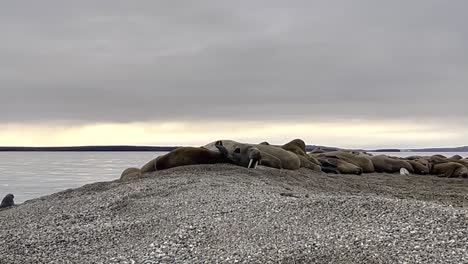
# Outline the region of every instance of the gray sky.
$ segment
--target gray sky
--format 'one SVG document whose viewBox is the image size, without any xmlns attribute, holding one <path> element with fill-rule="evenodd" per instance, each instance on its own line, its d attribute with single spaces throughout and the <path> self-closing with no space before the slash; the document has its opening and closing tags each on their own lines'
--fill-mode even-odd
<svg viewBox="0 0 468 264">
<path fill-rule="evenodd" d="M 403 120 L 466 130 L 468 89 L 468 30 L 467 23 L 468 2 L 455 0 L 335 1 L 113 1 L 7 1 L 0 5 L 0 113 L 0 124 L 66 123 L 83 124 L 102 122 L 112 123 L 182 121 L 238 121 L 242 120 L 280 122 L 293 120 L 297 122 L 357 120 L 367 122 Z"/>
</svg>

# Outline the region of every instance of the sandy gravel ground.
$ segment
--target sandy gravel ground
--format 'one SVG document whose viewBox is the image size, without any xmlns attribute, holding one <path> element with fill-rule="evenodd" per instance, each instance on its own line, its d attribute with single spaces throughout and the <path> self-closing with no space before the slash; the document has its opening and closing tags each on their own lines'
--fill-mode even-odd
<svg viewBox="0 0 468 264">
<path fill-rule="evenodd" d="M 125 183 L 114 182 L 96 183 L 29 201 L 18 207 L 0 212 L 0 263 L 279 263 L 468 263 L 468 180 L 439 178 L 432 176 L 405 176 L 385 174 L 369 174 L 360 176 L 330 175 L 303 170 L 297 171 L 282 171 L 266 168 L 251 170 L 230 165 L 207 165 L 182 167 L 155 173 L 146 178 Z"/>
</svg>

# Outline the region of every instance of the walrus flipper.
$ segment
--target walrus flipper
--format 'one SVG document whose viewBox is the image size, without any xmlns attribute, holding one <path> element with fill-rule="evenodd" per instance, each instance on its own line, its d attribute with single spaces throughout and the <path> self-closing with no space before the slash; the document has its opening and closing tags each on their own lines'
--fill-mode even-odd
<svg viewBox="0 0 468 264">
<path fill-rule="evenodd" d="M 261 152 L 261 159 L 259 163 L 259 165 L 265 166 L 278 169 L 282 169 L 282 164 L 280 159 L 274 156 L 264 152 Z"/>
</svg>

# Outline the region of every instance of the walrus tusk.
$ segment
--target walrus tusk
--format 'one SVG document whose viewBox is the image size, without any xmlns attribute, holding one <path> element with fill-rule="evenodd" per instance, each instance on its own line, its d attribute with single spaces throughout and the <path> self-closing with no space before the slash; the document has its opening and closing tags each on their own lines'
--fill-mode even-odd
<svg viewBox="0 0 468 264">
<path fill-rule="evenodd" d="M 255 161 L 254 165 L 254 169 L 256 169 L 258 164 L 258 161 Z"/>
<path fill-rule="evenodd" d="M 249 164 L 247 168 L 251 168 L 252 162 L 253 164 L 253 159 L 250 159 Z"/>
<path fill-rule="evenodd" d="M 409 171 L 405 168 L 401 168 L 400 170 L 400 174 L 405 176 L 409 176 L 410 175 Z"/>
</svg>

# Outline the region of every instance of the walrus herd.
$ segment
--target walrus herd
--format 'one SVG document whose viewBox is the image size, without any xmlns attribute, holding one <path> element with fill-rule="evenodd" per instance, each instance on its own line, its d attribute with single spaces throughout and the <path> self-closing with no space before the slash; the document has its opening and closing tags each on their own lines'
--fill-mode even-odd
<svg viewBox="0 0 468 264">
<path fill-rule="evenodd" d="M 264 166 L 279 169 L 296 170 L 302 168 L 328 173 L 343 174 L 357 174 L 378 172 L 385 173 L 393 173 L 427 175 L 452 178 L 457 177 L 468 178 L 468 160 L 458 155 L 449 158 L 442 155 L 424 156 L 412 156 L 404 158 L 384 155 L 374 155 L 364 152 L 349 150 L 326 151 L 319 148 L 307 154 L 305 142 L 299 138 L 280 146 L 271 145 L 267 141 L 259 144 L 252 144 L 242 143 L 231 140 L 218 140 L 200 147 L 181 147 L 150 161 L 140 168 L 129 168 L 123 171 L 120 179 L 124 181 L 134 178 L 138 178 L 146 173 L 181 166 L 203 164 L 228 163 L 254 169 L 258 166 Z"/>
</svg>

